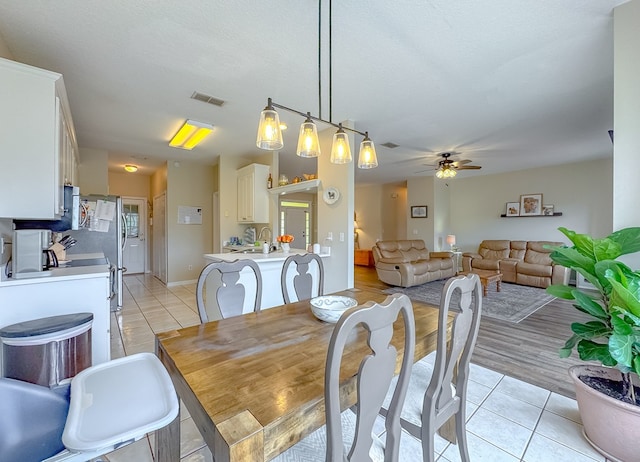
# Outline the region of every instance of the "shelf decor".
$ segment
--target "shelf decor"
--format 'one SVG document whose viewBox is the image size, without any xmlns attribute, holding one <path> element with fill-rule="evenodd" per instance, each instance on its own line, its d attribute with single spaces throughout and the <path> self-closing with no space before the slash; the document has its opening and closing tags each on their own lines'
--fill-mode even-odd
<svg viewBox="0 0 640 462">
<path fill-rule="evenodd" d="M 550 204 L 548 204 L 542 206 L 542 215 L 549 216 L 553 216 L 554 214 L 554 205 Z"/>
<path fill-rule="evenodd" d="M 507 202 L 506 205 L 506 215 L 504 215 L 509 217 L 513 216 L 519 216 L 520 207 L 520 203 L 518 202 Z"/>
<path fill-rule="evenodd" d="M 542 215 L 542 194 L 524 194 L 520 196 L 520 211 L 519 216 L 533 216 Z"/>
</svg>

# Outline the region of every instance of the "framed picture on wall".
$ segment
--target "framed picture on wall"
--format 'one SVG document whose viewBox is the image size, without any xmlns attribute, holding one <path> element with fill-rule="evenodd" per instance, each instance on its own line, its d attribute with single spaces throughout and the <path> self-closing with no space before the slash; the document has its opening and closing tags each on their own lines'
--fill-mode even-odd
<svg viewBox="0 0 640 462">
<path fill-rule="evenodd" d="M 507 217 L 514 216 L 519 216 L 520 207 L 520 203 L 518 202 L 507 202 L 506 205 L 506 215 Z"/>
<path fill-rule="evenodd" d="M 542 214 L 546 216 L 553 216 L 554 214 L 554 205 L 548 204 L 546 204 L 542 206 Z"/>
<path fill-rule="evenodd" d="M 525 194 L 520 196 L 520 216 L 537 216 L 542 214 L 542 194 Z"/>
<path fill-rule="evenodd" d="M 426 205 L 424 206 L 411 206 L 411 218 L 427 218 L 427 207 Z"/>
</svg>

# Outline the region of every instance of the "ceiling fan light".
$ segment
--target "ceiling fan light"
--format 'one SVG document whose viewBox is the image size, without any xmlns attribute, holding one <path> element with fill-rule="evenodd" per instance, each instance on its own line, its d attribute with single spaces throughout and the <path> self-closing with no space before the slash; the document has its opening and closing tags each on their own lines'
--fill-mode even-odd
<svg viewBox="0 0 640 462">
<path fill-rule="evenodd" d="M 365 137 L 361 143 L 360 148 L 358 160 L 358 168 L 367 169 L 374 168 L 378 166 L 378 162 L 375 147 L 373 141 L 370 140 L 368 136 L 368 132 L 365 132 Z"/>
<path fill-rule="evenodd" d="M 272 106 L 271 98 L 269 98 L 268 103 L 264 110 L 261 112 L 256 142 L 258 148 L 266 150 L 278 150 L 283 147 L 282 128 L 278 114 Z"/>
<path fill-rule="evenodd" d="M 336 164 L 343 164 L 352 162 L 352 157 L 350 147 L 349 140 L 347 135 L 343 129 L 341 124 L 339 124 L 339 130 L 334 134 L 330 160 L 331 163 Z"/>
<path fill-rule="evenodd" d="M 311 119 L 310 114 L 308 114 L 307 118 L 300 128 L 300 129 L 296 154 L 301 157 L 310 158 L 321 156 L 321 153 L 317 131 L 317 128 L 315 124 Z"/>
</svg>

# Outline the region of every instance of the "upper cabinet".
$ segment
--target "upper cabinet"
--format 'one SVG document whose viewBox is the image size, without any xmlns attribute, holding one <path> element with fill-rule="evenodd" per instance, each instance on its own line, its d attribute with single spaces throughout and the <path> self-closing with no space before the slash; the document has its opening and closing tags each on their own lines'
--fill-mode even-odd
<svg viewBox="0 0 640 462">
<path fill-rule="evenodd" d="M 0 202 L 0 217 L 26 219 L 58 219 L 63 213 L 64 184 L 77 184 L 78 147 L 62 75 L 12 61 L 0 58 L 0 158 L 2 165 L 0 172 L 0 191 L 5 199 Z"/>
<path fill-rule="evenodd" d="M 267 181 L 269 173 L 269 166 L 260 164 L 252 164 L 237 170 L 237 197 L 238 211 L 237 220 L 241 223 L 269 223 L 269 197 L 267 191 Z"/>
</svg>

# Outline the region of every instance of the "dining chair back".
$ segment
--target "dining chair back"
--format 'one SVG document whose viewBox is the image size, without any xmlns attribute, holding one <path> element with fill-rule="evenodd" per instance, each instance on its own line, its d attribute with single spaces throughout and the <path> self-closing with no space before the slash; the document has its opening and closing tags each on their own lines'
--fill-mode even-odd
<svg viewBox="0 0 640 462">
<path fill-rule="evenodd" d="M 341 317 L 333 330 L 328 349 L 325 373 L 325 403 L 326 425 L 315 431 L 275 458 L 275 462 L 307 460 L 351 462 L 370 461 L 373 453 L 373 460 L 398 461 L 401 431 L 400 414 L 409 383 L 415 348 L 415 325 L 412 304 L 405 294 L 395 294 L 388 297 L 381 303 L 370 302 L 347 310 Z M 358 337 L 358 341 L 366 342 L 370 349 L 359 364 L 356 387 L 357 399 L 354 412 L 350 409 L 341 412 L 340 371 L 346 347 L 349 352 L 354 346 L 353 330 L 366 330 L 366 336 Z M 394 390 L 385 425 L 386 429 L 384 442 L 374 435 L 374 426 L 378 413 L 393 380 L 399 353 L 391 342 L 394 332 L 394 323 L 402 312 L 404 335 L 402 359 L 397 385 Z"/>
<path fill-rule="evenodd" d="M 217 316 L 212 307 L 217 306 L 220 315 L 223 319 L 243 314 L 243 308 L 246 302 L 253 302 L 253 312 L 260 312 L 262 292 L 262 280 L 259 266 L 252 260 L 247 259 L 243 260 L 226 261 L 218 260 L 206 265 L 199 276 L 196 288 L 196 301 L 201 323 L 205 323 Z M 204 295 L 207 279 L 216 270 L 220 278 L 215 294 L 215 304 L 208 303 L 209 309 L 205 302 Z M 248 288 L 240 281 L 241 271 L 248 267 L 253 273 L 255 283 L 253 293 L 255 297 L 251 300 L 247 300 Z"/>
<path fill-rule="evenodd" d="M 427 462 L 434 462 L 434 437 L 436 432 L 455 416 L 455 435 L 462 462 L 469 462 L 465 423 L 467 418 L 465 408 L 470 360 L 477 339 L 482 307 L 482 289 L 478 275 L 470 274 L 449 279 L 443 287 L 439 311 L 439 320 L 436 355 L 432 366 L 427 356 L 414 365 L 407 397 L 401 420 L 402 427 L 415 437 L 422 440 L 423 460 Z M 447 335 L 449 319 L 453 317 L 449 340 Z"/>
<path fill-rule="evenodd" d="M 295 254 L 288 257 L 284 263 L 281 274 L 281 284 L 284 302 L 289 303 L 301 300 L 309 299 L 315 296 L 323 295 L 324 267 L 321 259 L 317 254 L 311 253 L 301 255 Z M 296 275 L 289 277 L 289 268 L 295 264 Z M 318 266 L 314 273 L 313 266 Z"/>
</svg>

